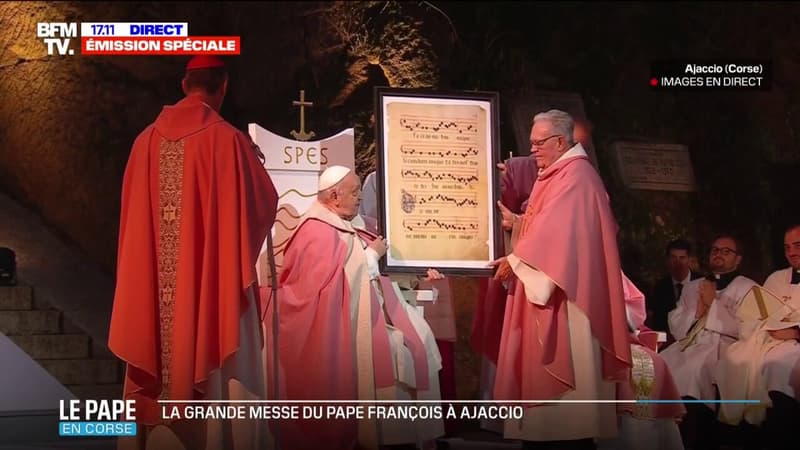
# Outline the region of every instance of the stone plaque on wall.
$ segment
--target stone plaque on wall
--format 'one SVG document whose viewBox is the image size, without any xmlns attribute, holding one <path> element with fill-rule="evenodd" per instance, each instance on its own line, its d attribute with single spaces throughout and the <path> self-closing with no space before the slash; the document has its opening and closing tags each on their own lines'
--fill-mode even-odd
<svg viewBox="0 0 800 450">
<path fill-rule="evenodd" d="M 690 192 L 696 190 L 695 179 L 687 146 L 675 144 L 660 144 L 633 142 L 617 142 L 612 145 L 620 175 L 625 186 L 630 189 L 635 189 Z"/>
<path fill-rule="evenodd" d="M 563 110 L 573 116 L 576 122 L 587 122 L 582 98 L 578 93 L 538 90 L 520 90 L 508 94 L 502 101 L 506 102 L 509 106 L 516 146 L 515 153 L 521 156 L 526 156 L 530 154 L 530 135 L 533 117 L 538 113 L 553 109 Z M 593 164 L 597 167 L 597 160 L 593 143 L 590 133 L 587 138 L 587 145 L 584 146 Z M 506 152 L 504 148 L 504 158 Z"/>
</svg>

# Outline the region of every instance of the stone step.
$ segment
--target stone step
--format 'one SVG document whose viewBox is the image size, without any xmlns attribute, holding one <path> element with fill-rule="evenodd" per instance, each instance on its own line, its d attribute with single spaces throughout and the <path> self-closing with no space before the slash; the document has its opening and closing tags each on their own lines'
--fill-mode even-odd
<svg viewBox="0 0 800 450">
<path fill-rule="evenodd" d="M 7 335 L 57 334 L 61 332 L 61 312 L 54 310 L 31 310 L 21 311 L 0 311 L 0 332 Z"/>
<path fill-rule="evenodd" d="M 89 338 L 87 335 L 73 334 L 59 334 L 57 335 L 39 335 L 17 336 L 8 336 L 11 340 L 31 357 L 36 360 L 55 359 L 77 359 L 89 357 Z"/>
<path fill-rule="evenodd" d="M 117 383 L 121 382 L 121 366 L 118 360 L 112 359 L 65 359 L 63 360 L 41 360 L 37 362 L 52 375 L 63 385 L 96 385 Z"/>
<path fill-rule="evenodd" d="M 122 399 L 123 384 L 99 384 L 97 385 L 68 385 L 66 386 L 74 395 L 80 399 L 86 400 L 90 399 L 105 400 Z"/>
<path fill-rule="evenodd" d="M 18 412 L 0 414 L 0 449 L 5 450 L 18 450 L 23 449 L 38 450 L 42 448 L 47 449 L 48 447 L 38 447 L 29 444 L 44 442 L 54 442 L 59 439 L 58 432 L 59 413 L 57 407 L 50 411 Z"/>
<path fill-rule="evenodd" d="M 98 359 L 117 359 L 116 355 L 109 349 L 106 342 L 96 340 L 92 340 L 92 344 L 91 353 L 92 357 Z"/>
<path fill-rule="evenodd" d="M 4 286 L 0 288 L 0 311 L 5 310 L 31 310 L 33 307 L 33 294 L 31 286 L 16 286 L 8 287 Z"/>
</svg>

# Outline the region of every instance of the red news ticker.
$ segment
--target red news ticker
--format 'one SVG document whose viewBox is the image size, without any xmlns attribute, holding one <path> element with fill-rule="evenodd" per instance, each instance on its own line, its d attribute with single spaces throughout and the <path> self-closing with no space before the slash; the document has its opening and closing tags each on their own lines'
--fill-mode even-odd
<svg viewBox="0 0 800 450">
<path fill-rule="evenodd" d="M 191 36 L 189 37 L 81 37 L 81 55 L 240 55 L 240 36 Z"/>
</svg>

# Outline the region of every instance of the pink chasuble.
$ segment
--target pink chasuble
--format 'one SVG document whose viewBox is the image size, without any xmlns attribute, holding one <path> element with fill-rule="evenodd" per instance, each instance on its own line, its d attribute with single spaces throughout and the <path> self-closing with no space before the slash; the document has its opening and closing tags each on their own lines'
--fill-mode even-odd
<svg viewBox="0 0 800 450">
<path fill-rule="evenodd" d="M 278 309 L 279 321 L 279 400 L 350 400 L 359 398 L 358 373 L 354 343 L 356 324 L 351 322 L 351 290 L 346 268 L 348 253 L 347 246 L 339 231 L 351 232 L 355 245 L 359 245 L 353 230 L 340 229 L 325 221 L 315 218 L 309 218 L 300 224 L 286 247 L 283 267 L 279 275 Z M 278 425 L 281 448 L 304 449 L 309 448 L 354 449 L 360 433 L 356 419 L 332 420 L 282 420 L 272 426 Z M 371 322 L 372 338 L 373 385 L 370 389 L 393 386 L 394 382 L 388 338 L 376 298 L 372 295 L 369 300 L 372 306 Z M 264 317 L 266 331 L 269 398 L 274 397 L 274 385 L 272 311 L 273 303 L 270 298 Z M 262 287 L 262 293 L 266 298 L 271 295 L 269 287 Z"/>
<path fill-rule="evenodd" d="M 335 228 L 321 221 L 312 219 L 304 222 L 287 245 L 282 270 L 279 276 L 278 300 L 279 304 L 278 353 L 280 366 L 278 400 L 347 400 L 357 398 L 357 382 L 349 302 L 350 293 L 344 267 L 347 250 Z M 272 431 L 279 436 L 281 448 L 312 448 L 353 449 L 357 440 L 357 425 L 354 419 L 332 421 L 286 420 L 271 423 Z M 269 288 L 262 287 L 262 296 L 269 299 L 264 318 L 266 328 L 268 396 L 274 399 L 274 368 L 272 315 L 274 306 Z"/>
<path fill-rule="evenodd" d="M 602 181 L 585 156 L 579 156 L 558 161 L 540 174 L 534 186 L 523 221 L 520 236 L 513 254 L 528 265 L 548 276 L 557 286 L 544 307 L 527 301 L 525 290 L 519 285 L 509 295 L 503 327 L 494 394 L 497 400 L 536 399 L 554 399 L 576 388 L 568 328 L 567 301 L 573 301 L 589 319 L 592 334 L 600 344 L 603 379 L 610 381 L 627 381 L 630 375 L 631 355 L 616 235 L 617 227 Z"/>
<path fill-rule="evenodd" d="M 506 299 L 509 294 L 501 282 L 490 277 L 479 279 L 478 294 L 470 337 L 470 344 L 473 350 L 489 359 L 493 364 L 497 363 L 505 309 Z M 501 201 L 512 213 L 521 214 L 525 212 L 537 174 L 537 169 L 535 159 L 528 156 L 511 158 L 505 161 L 506 169 L 501 179 Z M 507 253 L 512 250 L 502 248 L 499 250 Z"/>
</svg>

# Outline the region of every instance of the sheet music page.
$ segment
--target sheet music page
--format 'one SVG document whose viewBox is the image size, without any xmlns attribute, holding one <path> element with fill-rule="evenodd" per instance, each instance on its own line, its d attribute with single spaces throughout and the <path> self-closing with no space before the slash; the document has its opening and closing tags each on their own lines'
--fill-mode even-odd
<svg viewBox="0 0 800 450">
<path fill-rule="evenodd" d="M 487 111 L 479 106 L 451 104 L 432 105 L 398 102 L 393 102 L 387 106 L 387 125 L 394 131 L 386 144 L 390 170 L 388 175 L 387 196 L 394 211 L 402 211 L 391 216 L 389 242 L 396 256 L 408 260 L 480 261 L 489 259 L 490 220 L 491 202 L 490 182 L 487 178 L 487 156 L 491 151 L 486 127 Z"/>
</svg>

